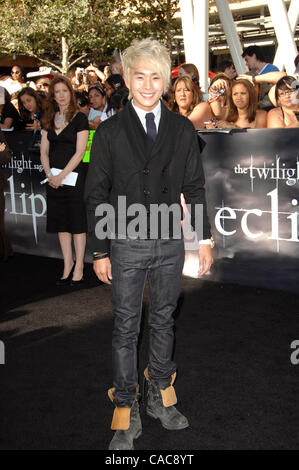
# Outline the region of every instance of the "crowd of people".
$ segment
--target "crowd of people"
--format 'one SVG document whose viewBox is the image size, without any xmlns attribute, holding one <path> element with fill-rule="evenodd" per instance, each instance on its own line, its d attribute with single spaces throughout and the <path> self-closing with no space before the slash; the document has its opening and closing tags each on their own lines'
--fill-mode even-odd
<svg viewBox="0 0 299 470">
<path fill-rule="evenodd" d="M 249 69 L 248 73 L 238 76 L 233 63 L 227 60 L 220 63 L 215 76 L 210 82 L 208 90 L 201 90 L 199 72 L 194 64 L 183 64 L 179 69 L 177 78 L 172 80 L 171 89 L 162 97 L 169 109 L 189 118 L 197 129 L 217 127 L 234 128 L 298 127 L 297 117 L 299 109 L 296 75 L 290 77 L 273 65 L 265 62 L 261 50 L 258 46 L 249 46 L 242 54 Z M 90 130 L 96 129 L 101 122 L 123 109 L 128 100 L 128 91 L 122 76 L 122 63 L 115 58 L 109 66 L 105 66 L 102 71 L 96 64 L 91 64 L 86 68 L 77 67 L 69 72 L 69 77 L 76 96 L 78 109 L 87 116 Z M 17 130 L 22 129 L 33 130 L 41 128 L 41 119 L 47 105 L 47 96 L 50 84 L 56 74 L 41 67 L 39 76 L 36 72 L 35 79 L 28 80 L 21 66 L 13 65 L 11 75 L 0 78 L 0 129 L 5 130 Z M 296 67 L 299 62 L 296 57 Z"/>
<path fill-rule="evenodd" d="M 111 285 L 114 324 L 112 337 L 113 385 L 107 394 L 115 406 L 111 426 L 115 432 L 109 446 L 110 450 L 134 450 L 133 441 L 142 435 L 142 426 L 139 412 L 138 355 L 137 347 L 139 336 L 144 288 L 147 278 L 149 285 L 149 353 L 148 366 L 144 372 L 144 392 L 147 415 L 159 420 L 165 429 L 177 431 L 189 427 L 188 418 L 176 409 L 177 398 L 173 384 L 176 377 L 176 365 L 173 359 L 174 335 L 174 313 L 177 304 L 185 255 L 183 237 L 175 237 L 175 224 L 181 232 L 181 213 L 173 214 L 174 233 L 168 233 L 162 220 L 158 220 L 156 236 L 148 229 L 145 236 L 132 237 L 126 232 L 132 221 L 130 215 L 123 212 L 119 215 L 118 238 L 98 237 L 96 226 L 105 219 L 97 211 L 101 204 L 108 204 L 118 211 L 119 197 L 125 196 L 132 205 L 142 204 L 146 211 L 146 222 L 150 221 L 151 207 L 164 203 L 168 208 L 180 203 L 182 194 L 190 208 L 191 224 L 198 236 L 198 276 L 208 273 L 213 263 L 212 249 L 214 245 L 206 204 L 204 171 L 195 129 L 233 128 L 299 127 L 298 115 L 299 111 L 297 80 L 265 62 L 258 48 L 248 48 L 242 53 L 250 72 L 238 77 L 231 62 L 221 64 L 221 70 L 212 78 L 208 90 L 201 90 L 198 71 L 194 64 L 183 64 L 169 87 L 171 58 L 167 49 L 156 40 L 149 38 L 134 42 L 123 53 L 123 65 L 117 60 L 102 71 L 93 63 L 85 69 L 77 68 L 69 78 L 55 73 L 27 86 L 20 67 L 14 66 L 9 84 L 19 87 L 12 102 L 7 88 L 0 87 L 1 130 L 23 129 L 41 132 L 40 157 L 46 177 L 47 207 L 47 232 L 58 234 L 64 265 L 56 284 L 77 286 L 84 283 L 84 260 L 87 230 L 89 231 L 95 272 L 100 281 Z M 6 258 L 12 253 L 4 231 L 4 196 L 0 200 L 0 246 Z M 7 162 L 12 156 L 0 130 L 0 162 Z M 90 131 L 95 130 L 89 166 L 82 163 Z M 201 226 L 197 227 L 195 209 L 199 204 L 201 208 Z"/>
<path fill-rule="evenodd" d="M 12 68 L 10 77 L 6 76 L 0 78 L 0 95 L 4 96 L 3 102 L 0 102 L 0 129 L 5 130 L 34 130 L 41 129 L 41 119 L 47 107 L 47 99 L 50 85 L 55 76 L 60 75 L 41 66 L 40 73 L 29 73 L 25 82 L 25 75 L 21 67 L 17 65 Z M 69 79 L 76 94 L 77 108 L 87 116 L 89 123 L 89 129 L 93 130 L 97 128 L 100 123 L 122 109 L 128 100 L 128 92 L 121 74 L 121 65 L 112 62 L 110 67 L 106 67 L 103 72 L 94 65 L 90 65 L 85 69 L 78 67 L 69 73 Z M 35 74 L 34 78 L 29 77 Z"/>
<path fill-rule="evenodd" d="M 198 72 L 193 64 L 183 65 L 179 70 L 178 77 L 174 82 L 168 97 L 168 105 L 171 110 L 187 117 L 192 121 L 196 129 L 213 128 L 295 128 L 299 127 L 298 117 L 299 107 L 299 83 L 297 79 L 299 56 L 294 60 L 296 69 L 293 76 L 289 76 L 284 72 L 279 71 L 274 65 L 266 63 L 258 46 L 250 46 L 242 53 L 250 72 L 238 76 L 232 62 L 226 60 L 220 64 L 219 71 L 210 82 L 207 100 L 204 93 L 200 90 Z"/>
</svg>

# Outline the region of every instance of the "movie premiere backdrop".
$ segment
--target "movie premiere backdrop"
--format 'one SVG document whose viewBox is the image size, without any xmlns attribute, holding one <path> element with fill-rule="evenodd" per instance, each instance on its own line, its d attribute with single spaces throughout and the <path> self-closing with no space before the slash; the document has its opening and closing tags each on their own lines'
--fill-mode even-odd
<svg viewBox="0 0 299 470">
<path fill-rule="evenodd" d="M 294 291 L 298 293 L 299 271 L 299 240 L 298 236 L 299 178 L 299 129 L 241 129 L 239 130 L 215 130 L 197 131 L 205 170 L 208 210 L 216 246 L 214 250 L 215 263 L 210 276 L 207 279 Z M 6 205 L 5 223 L 7 232 L 16 252 L 53 257 L 61 257 L 56 235 L 46 233 L 46 201 L 45 186 L 39 183 L 45 178 L 38 151 L 32 151 L 32 132 L 19 132 L 7 133 L 6 138 L 13 152 L 13 157 L 3 170 L 9 182 L 5 191 Z M 186 240 L 186 257 L 184 275 L 197 277 L 196 252 L 193 244 Z M 85 159 L 87 166 L 89 152 L 93 135 L 91 132 Z M 86 261 L 91 261 L 87 245 Z"/>
</svg>

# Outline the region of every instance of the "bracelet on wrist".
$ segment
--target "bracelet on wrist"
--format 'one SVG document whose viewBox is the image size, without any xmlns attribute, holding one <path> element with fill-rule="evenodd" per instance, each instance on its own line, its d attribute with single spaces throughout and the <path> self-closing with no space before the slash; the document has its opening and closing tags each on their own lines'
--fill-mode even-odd
<svg viewBox="0 0 299 470">
<path fill-rule="evenodd" d="M 52 172 L 51 171 L 47 173 L 46 174 L 46 175 L 48 179 L 51 175 L 52 177 Z"/>
<path fill-rule="evenodd" d="M 210 248 L 214 248 L 215 244 L 214 238 L 212 237 L 211 237 L 208 239 L 200 240 L 199 243 L 199 248 L 202 245 L 208 245 L 212 247 Z"/>
<path fill-rule="evenodd" d="M 103 253 L 99 252 L 94 252 L 93 255 L 93 259 L 94 261 L 106 258 L 107 257 L 109 257 L 108 252 Z"/>
<path fill-rule="evenodd" d="M 208 99 L 209 104 L 210 103 L 217 102 L 221 102 L 222 100 L 222 98 L 217 96 L 218 97 L 212 97 Z"/>
</svg>

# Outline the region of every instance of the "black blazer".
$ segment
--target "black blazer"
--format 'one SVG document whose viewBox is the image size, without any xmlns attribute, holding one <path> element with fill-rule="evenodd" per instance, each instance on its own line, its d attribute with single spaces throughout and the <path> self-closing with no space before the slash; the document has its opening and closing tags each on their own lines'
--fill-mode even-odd
<svg viewBox="0 0 299 470">
<path fill-rule="evenodd" d="M 191 225 L 195 228 L 195 204 L 201 204 L 203 209 L 202 224 L 197 234 L 199 239 L 205 239 L 211 236 L 205 201 L 204 176 L 197 136 L 192 123 L 186 118 L 170 111 L 161 102 L 161 117 L 156 142 L 151 141 L 147 135 L 131 103 L 122 111 L 100 124 L 94 136 L 91 150 L 89 167 L 85 187 L 85 196 L 92 250 L 100 252 L 109 251 L 109 240 L 98 240 L 94 233 L 95 227 L 99 219 L 95 214 L 96 207 L 102 203 L 109 203 L 114 207 L 116 215 L 124 219 L 127 225 L 131 219 L 124 214 L 118 214 L 118 195 L 126 196 L 126 207 L 134 203 L 144 204 L 148 212 L 151 204 L 165 204 L 169 206 L 174 203 L 180 204 L 180 196 L 183 192 L 187 204 L 191 204 Z M 176 223 L 180 224 L 181 214 Z"/>
</svg>

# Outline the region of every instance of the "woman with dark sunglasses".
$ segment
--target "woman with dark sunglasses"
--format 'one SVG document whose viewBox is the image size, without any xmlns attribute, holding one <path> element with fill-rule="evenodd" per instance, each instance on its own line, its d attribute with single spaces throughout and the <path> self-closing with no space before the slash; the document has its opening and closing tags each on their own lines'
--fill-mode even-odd
<svg viewBox="0 0 299 470">
<path fill-rule="evenodd" d="M 49 89 L 49 88 L 51 81 L 48 77 L 43 77 L 38 79 L 37 79 L 35 83 L 36 89 L 45 93 L 46 94 L 48 93 Z"/>
<path fill-rule="evenodd" d="M 24 80 L 24 74 L 21 67 L 18 65 L 14 65 L 12 68 L 11 73 L 11 77 L 13 81 L 17 82 L 22 86 L 20 87 L 25 87 L 26 85 L 25 81 Z"/>
</svg>

